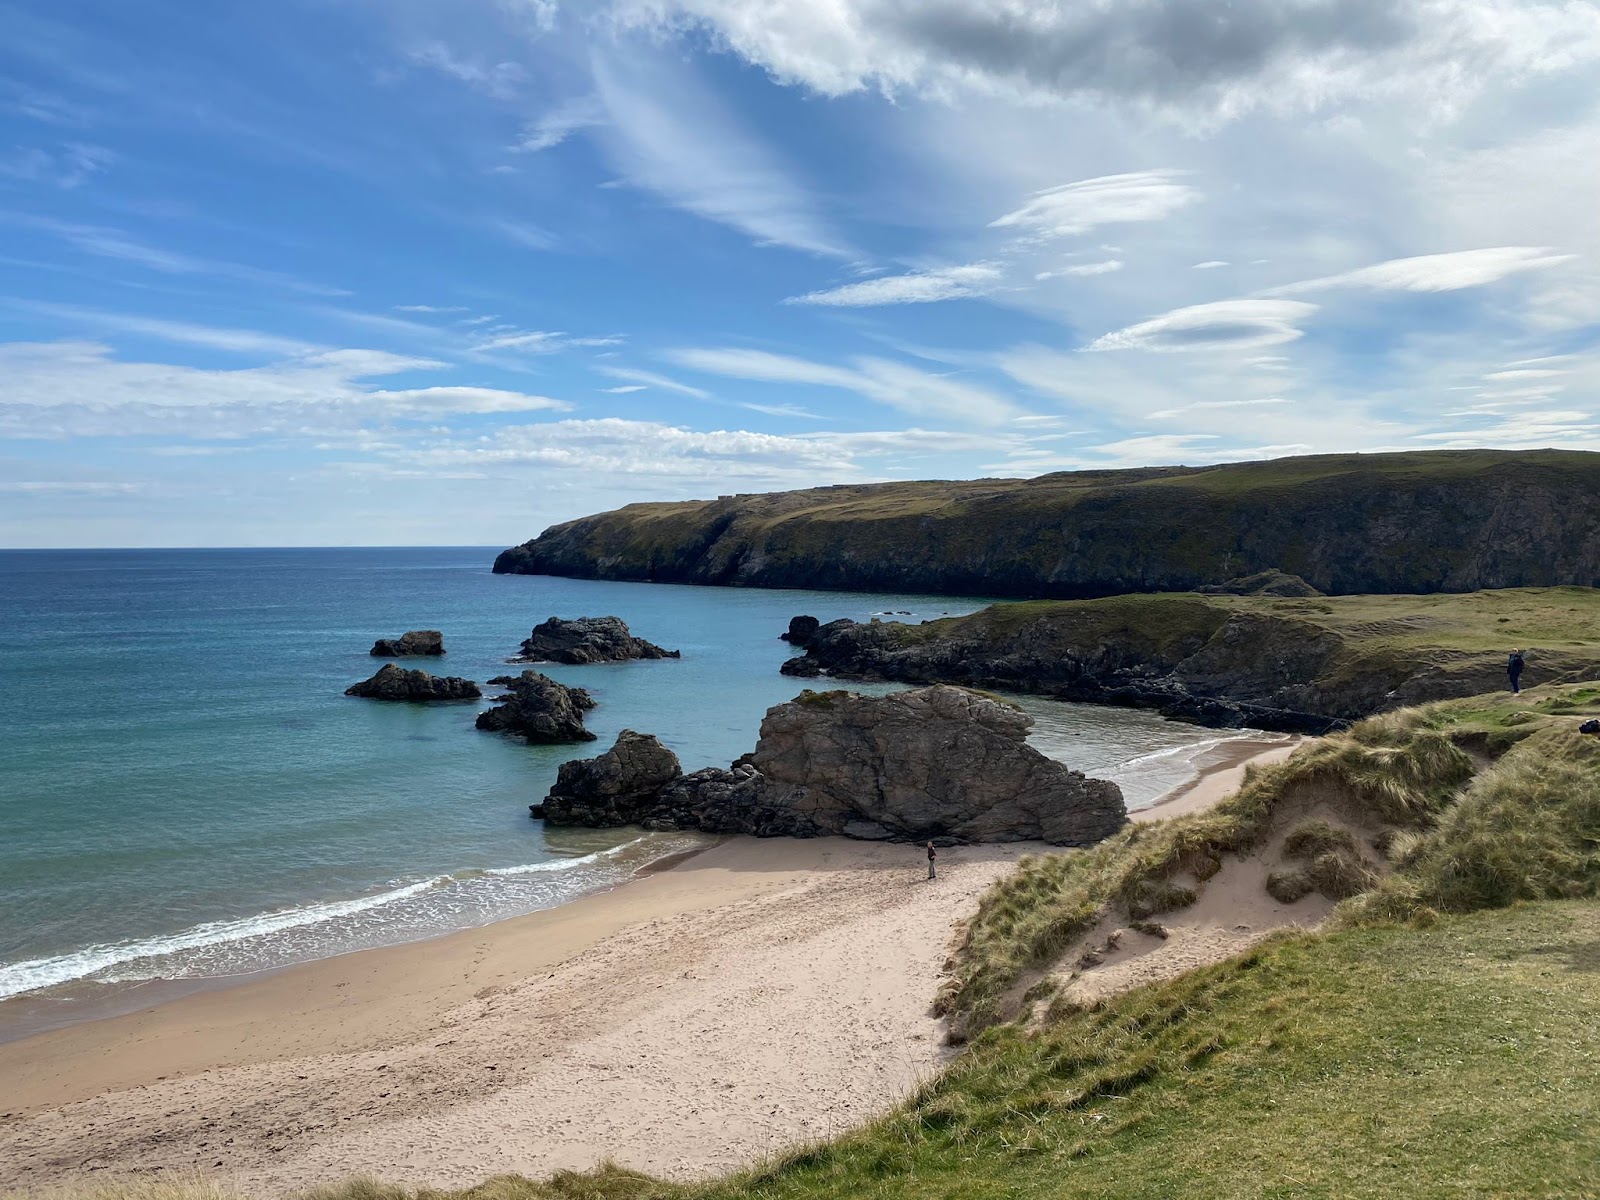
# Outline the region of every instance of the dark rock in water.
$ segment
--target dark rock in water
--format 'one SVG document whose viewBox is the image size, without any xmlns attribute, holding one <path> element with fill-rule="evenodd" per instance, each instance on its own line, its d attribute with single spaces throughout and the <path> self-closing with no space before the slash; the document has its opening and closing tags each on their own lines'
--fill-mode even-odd
<svg viewBox="0 0 1600 1200">
<path fill-rule="evenodd" d="M 441 631 L 435 630 L 412 630 L 395 639 L 378 639 L 369 652 L 372 656 L 387 657 L 418 656 L 442 656 L 445 652 Z"/>
<path fill-rule="evenodd" d="M 568 687 L 534 670 L 526 670 L 517 676 L 500 676 L 489 680 L 490 684 L 509 688 L 508 694 L 497 698 L 504 702 L 477 715 L 475 728 L 495 732 L 508 732 L 522 736 L 531 744 L 548 744 L 596 740 L 594 734 L 584 728 L 583 712 L 595 708 L 595 702 L 585 689 Z"/>
<path fill-rule="evenodd" d="M 651 739 L 624 734 L 647 747 L 619 745 L 600 759 L 565 764 L 556 788 L 536 810 L 553 822 L 592 825 L 641 824 L 648 828 L 798 837 L 837 835 L 873 840 L 916 841 L 947 838 L 959 842 L 1042 840 L 1065 845 L 1089 845 L 1116 831 L 1127 820 L 1120 790 L 1108 781 L 1091 779 L 1044 756 L 1024 741 L 1032 719 L 1010 704 L 965 689 L 940 686 L 875 698 L 845 692 L 809 693 L 767 711 L 756 750 L 730 767 L 658 779 L 671 755 Z M 649 750 L 648 769 L 623 770 L 623 760 L 644 761 Z"/>
<path fill-rule="evenodd" d="M 821 625 L 818 618 L 806 615 L 792 617 L 786 632 L 779 638 L 801 648 L 807 645 Z"/>
<path fill-rule="evenodd" d="M 535 627 L 511 662 L 555 662 L 574 665 L 611 661 L 676 658 L 681 657 L 678 651 L 664 649 L 645 640 L 632 636 L 627 626 L 619 617 L 607 616 L 565 620 L 553 617 Z"/>
<path fill-rule="evenodd" d="M 556 784 L 541 805 L 530 806 L 530 812 L 556 824 L 608 827 L 639 823 L 649 815 L 660 790 L 683 774 L 677 756 L 654 737 L 624 729 L 611 749 L 594 758 L 568 761 L 560 766 Z"/>
<path fill-rule="evenodd" d="M 476 699 L 482 697 L 477 683 L 460 677 L 437 677 L 420 670 L 408 670 L 393 664 L 386 664 L 372 678 L 346 688 L 345 695 L 389 701 L 431 701 Z"/>
<path fill-rule="evenodd" d="M 1226 594 L 1246 596 L 1319 597 L 1324 594 L 1300 576 L 1273 569 L 1233 579 L 1221 584 L 1197 587 L 1196 591 L 1203 594 Z"/>
</svg>

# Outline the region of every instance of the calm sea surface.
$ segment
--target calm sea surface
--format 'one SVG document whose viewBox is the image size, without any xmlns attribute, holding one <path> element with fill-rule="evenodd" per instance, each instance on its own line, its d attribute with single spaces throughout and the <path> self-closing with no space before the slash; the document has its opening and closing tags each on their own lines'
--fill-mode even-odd
<svg viewBox="0 0 1600 1200">
<path fill-rule="evenodd" d="M 803 686 L 777 673 L 789 648 L 776 637 L 797 612 L 829 619 L 907 610 L 909 622 L 978 608 L 972 599 L 698 588 L 491 575 L 492 549 L 392 549 L 0 552 L 0 608 L 6 633 L 4 690 L 0 694 L 0 997 L 28 996 L 61 1012 L 142 981 L 226 977 L 375 945 L 411 940 L 547 907 L 623 879 L 640 865 L 695 840 L 633 831 L 546 831 L 525 809 L 545 794 L 562 760 L 600 752 L 623 727 L 658 734 L 690 768 L 726 763 L 753 747 L 762 713 Z M 540 619 L 618 614 L 638 635 L 683 652 L 682 660 L 539 669 L 592 690 L 600 704 L 588 719 L 600 742 L 586 747 L 531 747 L 472 728 L 480 703 L 422 706 L 347 699 L 342 690 L 381 665 L 366 653 L 374 638 L 426 627 L 445 632 L 447 657 L 408 664 L 486 682 Z M 1079 769 L 1118 779 L 1135 807 L 1192 778 L 1196 755 L 1217 744 L 1219 735 L 1146 714 L 1029 699 L 1037 746 Z"/>
</svg>

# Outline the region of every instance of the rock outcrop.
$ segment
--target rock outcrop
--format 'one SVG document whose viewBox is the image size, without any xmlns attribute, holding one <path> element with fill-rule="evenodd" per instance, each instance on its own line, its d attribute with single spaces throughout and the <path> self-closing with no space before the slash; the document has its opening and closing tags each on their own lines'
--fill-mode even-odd
<svg viewBox="0 0 1600 1200">
<path fill-rule="evenodd" d="M 1057 473 L 1024 480 L 931 481 L 842 486 L 675 503 L 642 503 L 555 526 L 496 558 L 496 572 L 698 584 L 1070 599 L 1138 592 L 1186 591 L 1273 569 L 1299 576 L 1324 594 L 1452 592 L 1505 587 L 1600 584 L 1600 454 L 1558 450 L 1518 451 L 1463 450 L 1388 454 L 1325 455 L 1213 466 Z"/>
<path fill-rule="evenodd" d="M 554 662 L 572 665 L 639 659 L 680 658 L 680 651 L 665 649 L 632 635 L 626 623 L 614 616 L 567 619 L 552 617 L 535 627 L 510 662 Z"/>
<path fill-rule="evenodd" d="M 657 742 L 629 733 L 601 758 L 563 765 L 557 786 L 534 812 L 554 822 L 586 825 L 641 824 L 649 828 L 799 837 L 837 835 L 874 840 L 974 842 L 1040 840 L 1063 845 L 1089 845 L 1115 832 L 1127 818 L 1117 785 L 1088 777 L 1044 756 L 1024 741 L 1032 719 L 1014 705 L 961 688 L 937 686 L 877 698 L 846 692 L 810 693 L 768 710 L 755 751 L 726 770 L 713 768 L 661 780 L 671 756 Z"/>
<path fill-rule="evenodd" d="M 553 824 L 605 827 L 642 823 L 652 812 L 660 790 L 681 776 L 681 765 L 675 754 L 654 737 L 623 729 L 613 747 L 595 758 L 569 761 L 560 766 L 556 783 L 542 804 L 530 806 L 530 813 Z"/>
<path fill-rule="evenodd" d="M 436 630 L 412 630 L 395 639 L 378 639 L 369 652 L 371 656 L 388 657 L 425 656 L 437 656 L 445 654 L 442 633 Z"/>
<path fill-rule="evenodd" d="M 595 740 L 595 735 L 584 727 L 584 712 L 595 708 L 595 702 L 585 689 L 568 687 L 536 671 L 526 670 L 516 676 L 499 676 L 489 680 L 489 684 L 506 687 L 509 693 L 497 698 L 501 703 L 477 715 L 476 728 L 487 731 L 510 733 L 524 737 L 529 744 L 554 744 Z"/>
<path fill-rule="evenodd" d="M 1254 727 L 1318 735 L 1385 709 L 1483 693 L 1505 686 L 1505 650 L 1483 648 L 1509 637 L 1522 646 L 1533 629 L 1569 642 L 1564 648 L 1546 643 L 1537 652 L 1542 683 L 1600 678 L 1600 649 L 1587 647 L 1586 634 L 1600 615 L 1600 594 L 1570 588 L 1560 595 L 1542 590 L 1431 596 L 1282 598 L 1271 596 L 1136 595 L 1090 600 L 998 605 L 970 615 L 915 624 L 834 621 L 817 630 L 803 654 L 782 663 L 785 675 L 921 683 L 946 682 L 982 688 L 1033 692 L 1067 700 L 1152 708 L 1177 719 L 1218 727 Z M 1557 615 L 1569 624 L 1559 631 L 1549 624 Z"/>
<path fill-rule="evenodd" d="M 345 695 L 389 701 L 446 701 L 476 699 L 481 697 L 481 692 L 476 682 L 458 677 L 438 677 L 421 670 L 409 670 L 393 664 L 385 664 L 373 677 L 346 688 Z"/>
<path fill-rule="evenodd" d="M 1203 594 L 1225 594 L 1249 596 L 1315 597 L 1323 594 L 1299 576 L 1273 569 L 1227 581 L 1221 584 L 1198 587 L 1196 591 Z"/>
<path fill-rule="evenodd" d="M 785 633 L 780 635 L 780 639 L 788 642 L 797 647 L 804 648 L 822 625 L 819 619 L 808 615 L 799 615 L 792 618 Z"/>
</svg>

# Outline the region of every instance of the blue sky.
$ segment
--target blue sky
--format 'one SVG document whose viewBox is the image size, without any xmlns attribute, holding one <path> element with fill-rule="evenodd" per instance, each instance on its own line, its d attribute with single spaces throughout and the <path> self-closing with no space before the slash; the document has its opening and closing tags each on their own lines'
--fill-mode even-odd
<svg viewBox="0 0 1600 1200">
<path fill-rule="evenodd" d="M 334 0 L 0 3 L 0 545 L 511 544 L 556 521 L 629 502 L 879 479 L 1029 475 L 1084 467 L 1213 462 L 1307 452 L 1470 446 L 1600 448 L 1600 5 L 1526 0 L 1134 0 L 1023 3 L 1019 0 Z"/>
</svg>

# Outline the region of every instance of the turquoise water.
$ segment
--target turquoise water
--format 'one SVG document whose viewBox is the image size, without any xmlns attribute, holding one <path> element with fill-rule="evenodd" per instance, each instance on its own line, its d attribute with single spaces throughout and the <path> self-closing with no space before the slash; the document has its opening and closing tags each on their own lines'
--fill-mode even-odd
<svg viewBox="0 0 1600 1200">
<path fill-rule="evenodd" d="M 624 726 L 659 735 L 690 769 L 729 761 L 752 748 L 764 710 L 795 695 L 801 685 L 777 672 L 789 648 L 776 637 L 797 612 L 829 619 L 908 610 L 910 621 L 973 610 L 980 602 L 934 597 L 712 589 L 491 575 L 492 549 L 403 549 L 0 552 L 0 606 L 8 636 L 0 745 L 0 997 L 27 995 L 72 1003 L 133 982 L 230 976 L 350 950 L 423 937 L 549 906 L 621 880 L 647 860 L 693 843 L 691 839 L 626 831 L 549 831 L 526 815 L 567 758 L 599 752 Z M 345 698 L 342 690 L 381 665 L 366 653 L 374 638 L 421 627 L 443 629 L 449 654 L 415 665 L 486 682 L 540 619 L 611 614 L 623 617 L 638 635 L 683 652 L 682 660 L 540 669 L 591 690 L 600 704 L 588 720 L 600 743 L 585 747 L 531 747 L 472 728 L 480 704 L 399 705 Z M 1219 736 L 1141 713 L 1028 700 L 1039 721 L 1035 744 L 1080 769 L 1117 778 L 1137 806 L 1193 776 L 1192 759 Z"/>
</svg>

